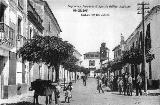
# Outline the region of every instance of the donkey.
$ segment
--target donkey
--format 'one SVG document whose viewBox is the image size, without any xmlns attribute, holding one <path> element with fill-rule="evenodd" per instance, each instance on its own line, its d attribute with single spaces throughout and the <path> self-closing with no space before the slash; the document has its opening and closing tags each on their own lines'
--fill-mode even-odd
<svg viewBox="0 0 160 105">
<path fill-rule="evenodd" d="M 53 84 L 52 86 L 52 82 L 49 80 L 42 80 L 38 79 L 35 81 L 31 82 L 31 90 L 35 90 L 34 93 L 34 105 L 36 100 L 36 104 L 40 104 L 38 102 L 38 96 L 46 96 L 46 105 L 48 104 L 48 100 L 49 101 L 49 105 L 52 101 L 52 95 L 56 88 Z M 49 100 L 48 99 L 49 96 Z"/>
</svg>

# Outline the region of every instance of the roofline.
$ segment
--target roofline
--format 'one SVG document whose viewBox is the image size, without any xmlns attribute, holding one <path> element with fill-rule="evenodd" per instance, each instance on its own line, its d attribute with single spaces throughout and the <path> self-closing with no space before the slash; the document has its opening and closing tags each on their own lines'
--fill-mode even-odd
<svg viewBox="0 0 160 105">
<path fill-rule="evenodd" d="M 96 52 L 88 52 L 84 54 L 83 55 L 91 53 L 99 53 L 100 55 L 100 52 L 98 51 Z"/>
<path fill-rule="evenodd" d="M 56 23 L 56 25 L 60 32 L 62 32 L 62 31 L 59 25 L 57 20 L 54 15 L 50 7 L 47 2 L 47 1 L 44 0 L 43 2 L 46 4 L 50 12 Z"/>
<path fill-rule="evenodd" d="M 43 5 L 46 5 L 48 9 L 52 16 L 50 17 L 54 18 L 52 20 L 54 21 L 55 25 L 60 32 L 62 32 L 62 31 L 59 25 L 57 20 L 54 15 L 49 5 L 48 6 L 48 2 L 44 0 L 38 0 L 40 1 L 35 1 L 33 2 L 40 3 L 41 2 L 45 4 Z"/>
<path fill-rule="evenodd" d="M 76 52 L 81 56 L 83 55 L 79 53 L 81 52 L 79 52 L 75 49 L 73 50 Z"/>
<path fill-rule="evenodd" d="M 144 21 L 146 21 L 151 14 L 152 14 L 155 9 L 160 8 L 160 5 L 156 5 L 158 6 L 154 6 L 144 18 Z M 127 39 L 125 42 L 126 42 L 133 36 L 135 31 L 139 28 L 140 28 L 142 24 L 142 20 L 133 32 Z"/>
<path fill-rule="evenodd" d="M 117 48 L 121 46 L 119 45 L 118 45 L 115 47 L 114 48 L 112 51 L 113 51 Z"/>
</svg>

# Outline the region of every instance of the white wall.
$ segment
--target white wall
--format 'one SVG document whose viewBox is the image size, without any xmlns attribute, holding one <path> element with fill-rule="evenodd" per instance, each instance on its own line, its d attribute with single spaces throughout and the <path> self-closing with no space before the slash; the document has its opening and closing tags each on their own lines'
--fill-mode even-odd
<svg viewBox="0 0 160 105">
<path fill-rule="evenodd" d="M 83 66 L 86 68 L 94 68 L 95 67 L 97 69 L 101 68 L 100 67 L 100 59 L 84 59 L 82 63 L 82 67 Z M 95 66 L 89 66 L 89 61 L 91 60 L 95 60 Z"/>
<path fill-rule="evenodd" d="M 155 53 L 155 58 L 152 62 L 152 76 L 153 78 L 151 79 L 160 79 L 160 11 L 157 12 L 159 13 L 155 13 L 150 20 L 147 21 L 150 22 L 151 32 L 151 41 L 152 47 L 151 51 L 154 55 Z M 147 68 L 147 72 L 149 72 L 148 67 Z M 147 64 L 146 66 L 148 66 Z"/>
</svg>

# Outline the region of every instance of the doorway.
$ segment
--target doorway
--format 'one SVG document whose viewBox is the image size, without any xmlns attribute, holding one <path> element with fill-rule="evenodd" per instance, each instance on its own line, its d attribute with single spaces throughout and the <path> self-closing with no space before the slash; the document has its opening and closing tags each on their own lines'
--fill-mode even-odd
<svg viewBox="0 0 160 105">
<path fill-rule="evenodd" d="M 5 57 L 4 56 L 0 56 L 0 99 L 4 98 L 3 97 L 3 92 L 4 80 L 3 71 L 5 64 Z"/>
</svg>

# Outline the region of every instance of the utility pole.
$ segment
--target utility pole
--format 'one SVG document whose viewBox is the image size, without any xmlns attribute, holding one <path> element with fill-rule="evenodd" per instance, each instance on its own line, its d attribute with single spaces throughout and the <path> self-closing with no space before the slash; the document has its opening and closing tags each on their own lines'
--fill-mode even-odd
<svg viewBox="0 0 160 105">
<path fill-rule="evenodd" d="M 138 10 L 142 10 L 137 12 L 139 13 L 137 14 L 142 14 L 142 29 L 143 27 L 142 34 L 142 47 L 143 57 L 142 68 L 142 72 L 144 72 L 144 81 L 145 79 L 144 84 L 144 92 L 148 91 L 147 90 L 147 76 L 145 68 L 146 57 L 145 56 L 145 21 L 144 23 L 145 19 L 145 13 L 146 11 L 145 10 L 150 8 L 145 6 L 150 4 L 149 3 L 145 3 L 144 1 L 141 3 L 136 4 L 142 7 L 137 9 Z"/>
</svg>

